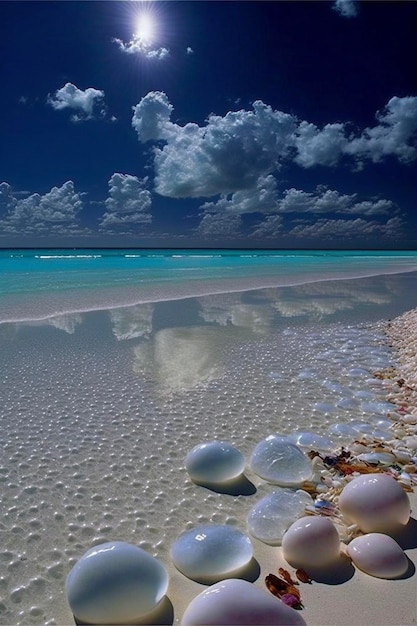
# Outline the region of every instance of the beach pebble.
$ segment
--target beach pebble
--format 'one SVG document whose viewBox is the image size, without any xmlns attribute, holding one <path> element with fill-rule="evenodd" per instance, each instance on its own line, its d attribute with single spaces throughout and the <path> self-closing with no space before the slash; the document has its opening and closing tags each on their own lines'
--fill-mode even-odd
<svg viewBox="0 0 417 626">
<path fill-rule="evenodd" d="M 333 440 L 325 436 L 321 435 L 311 432 L 297 432 L 288 436 L 287 440 L 302 448 L 305 448 L 317 450 L 332 451 L 335 447 Z"/>
<path fill-rule="evenodd" d="M 294 567 L 300 568 L 317 567 L 326 566 L 337 560 L 340 554 L 340 540 L 338 532 L 333 523 L 328 519 L 324 517 L 319 517 L 305 516 L 295 521 L 288 529 L 284 535 L 282 541 L 282 549 L 284 558 Z"/>
<path fill-rule="evenodd" d="M 356 523 L 363 532 L 388 532 L 408 523 L 410 512 L 410 502 L 407 494 L 394 478 L 386 474 L 369 474 L 356 477 L 345 486 L 339 497 L 339 506 L 342 513 L 350 523 Z"/>
<path fill-rule="evenodd" d="M 278 599 L 248 582 L 240 579 L 228 579 L 213 585 L 196 596 L 187 607 L 181 622 L 182 626 L 236 626 L 247 626 L 251 625 L 258 626 L 305 626 L 305 622 L 300 612 L 288 606 Z"/>
<path fill-rule="evenodd" d="M 202 443 L 194 447 L 187 455 L 185 459 L 185 465 L 191 479 L 198 483 L 216 484 L 230 481 L 241 475 L 245 467 L 245 461 L 241 452 L 229 443 L 222 441 L 210 441 L 212 442 Z"/>
<path fill-rule="evenodd" d="M 173 544 L 171 548 L 171 558 L 176 568 L 190 579 L 212 583 L 232 576 L 249 564 L 253 556 L 253 548 L 249 537 L 239 530 L 229 525 L 213 525 L 199 526 L 183 533 Z"/>
<path fill-rule="evenodd" d="M 153 610 L 165 595 L 168 587 L 168 575 L 163 565 L 155 558 L 140 548 L 130 544 L 116 541 L 95 546 L 86 552 L 69 572 L 65 586 L 68 602 L 72 612 L 80 622 L 92 624 L 114 624 L 131 623 Z"/>
<path fill-rule="evenodd" d="M 395 540 L 386 534 L 378 533 L 370 533 L 359 537 L 352 540 L 347 547 L 346 551 L 356 566 L 369 575 L 380 578 L 391 579 L 400 577 L 408 570 L 408 560 L 403 550 Z"/>
<path fill-rule="evenodd" d="M 250 461 L 251 468 L 258 476 L 271 483 L 286 487 L 294 487 L 301 486 L 303 482 L 310 479 L 313 472 L 313 468 L 301 450 L 294 444 L 277 435 L 270 435 L 256 446 L 252 454 Z"/>
<path fill-rule="evenodd" d="M 284 534 L 288 527 L 299 517 L 304 516 L 306 505 L 313 505 L 313 501 L 311 497 L 307 492 L 300 490 L 295 491 L 282 488 L 274 491 L 263 498 L 255 505 L 251 509 L 247 518 L 248 529 L 253 536 L 267 544 L 272 545 L 280 545 Z"/>
<path fill-rule="evenodd" d="M 366 453 L 357 455 L 357 460 L 366 462 L 372 464 L 379 465 L 377 464 L 386 465 L 392 465 L 395 461 L 395 457 L 393 454 L 384 452 L 376 452 L 372 453 Z"/>
</svg>

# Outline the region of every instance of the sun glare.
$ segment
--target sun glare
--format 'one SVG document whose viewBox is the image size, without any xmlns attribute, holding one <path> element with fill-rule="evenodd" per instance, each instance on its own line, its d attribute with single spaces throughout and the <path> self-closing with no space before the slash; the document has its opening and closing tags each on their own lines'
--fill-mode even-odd
<svg viewBox="0 0 417 626">
<path fill-rule="evenodd" d="M 151 14 L 148 11 L 147 13 L 143 12 L 143 13 L 137 16 L 136 21 L 134 36 L 141 41 L 145 43 L 151 43 L 155 36 L 155 22 Z"/>
</svg>

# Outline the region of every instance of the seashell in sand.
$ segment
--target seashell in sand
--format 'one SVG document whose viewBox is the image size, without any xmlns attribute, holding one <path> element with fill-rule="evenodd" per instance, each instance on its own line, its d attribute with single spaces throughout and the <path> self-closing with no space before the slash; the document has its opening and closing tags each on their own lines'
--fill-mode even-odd
<svg viewBox="0 0 417 626">
<path fill-rule="evenodd" d="M 339 497 L 339 506 L 342 513 L 349 523 L 356 523 L 363 532 L 388 532 L 408 523 L 410 512 L 410 503 L 407 495 L 401 486 L 395 479 L 386 474 L 368 474 L 356 477 L 345 486 Z"/>
<path fill-rule="evenodd" d="M 295 521 L 288 529 L 283 538 L 282 543 L 283 556 L 292 566 L 297 568 L 320 567 L 328 565 L 337 560 L 340 555 L 340 540 L 338 532 L 334 525 L 329 519 L 322 517 L 317 517 L 305 516 Z"/>
<path fill-rule="evenodd" d="M 130 544 L 116 541 L 95 546 L 86 552 L 69 572 L 65 587 L 70 608 L 79 622 L 91 624 L 125 624 L 137 621 L 156 607 L 165 595 L 168 587 L 168 575 L 163 565 L 151 555 L 140 548 Z"/>
<path fill-rule="evenodd" d="M 245 465 L 245 461 L 241 452 L 229 443 L 222 441 L 212 441 L 197 445 L 187 455 L 185 461 L 186 468 L 192 480 L 197 483 L 214 484 L 223 483 L 235 479 L 244 471 Z"/>
<path fill-rule="evenodd" d="M 212 525 L 199 526 L 183 533 L 173 544 L 171 548 L 171 558 L 177 569 L 190 579 L 200 582 L 213 583 L 223 579 L 235 576 L 250 563 L 253 556 L 253 548 L 249 537 L 239 530 L 228 525 Z"/>
<path fill-rule="evenodd" d="M 389 536 L 381 533 L 370 533 L 359 537 L 352 540 L 347 547 L 346 551 L 356 566 L 369 575 L 380 578 L 391 579 L 400 577 L 408 570 L 408 561 L 404 552 L 397 542 Z"/>
<path fill-rule="evenodd" d="M 181 622 L 182 626 L 227 626 L 246 626 L 250 625 L 263 626 L 305 626 L 305 621 L 299 612 L 268 593 L 241 579 L 228 579 L 213 585 L 195 597 L 186 609 Z"/>
</svg>

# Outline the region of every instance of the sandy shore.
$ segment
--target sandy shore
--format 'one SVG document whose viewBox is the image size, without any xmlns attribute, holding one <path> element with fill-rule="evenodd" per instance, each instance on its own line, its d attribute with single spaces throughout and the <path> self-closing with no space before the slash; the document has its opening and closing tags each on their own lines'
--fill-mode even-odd
<svg viewBox="0 0 417 626">
<path fill-rule="evenodd" d="M 417 482 L 412 482 L 413 487 L 407 490 L 411 506 L 411 515 L 409 523 L 395 538 L 404 550 L 410 562 L 408 572 L 399 580 L 386 580 L 372 577 L 357 569 L 336 574 L 330 570 L 320 579 L 313 580 L 311 584 L 300 584 L 301 599 L 304 605 L 302 615 L 309 626 L 331 625 L 336 626 L 386 626 L 411 625 L 417 623 L 416 567 L 417 563 Z M 417 308 L 387 323 L 386 335 L 394 350 L 398 366 L 377 374 L 384 380 L 395 381 L 394 389 L 389 395 L 389 399 L 398 407 L 396 437 L 396 446 L 410 450 L 416 463 L 417 445 Z M 261 569 L 259 577 L 254 583 L 258 588 L 265 589 L 264 578 L 269 573 L 278 574 L 278 568 L 285 567 L 295 578 L 294 571 L 283 558 L 281 548 L 268 546 L 253 538 L 256 559 Z M 181 621 L 181 616 L 191 598 L 206 588 L 186 579 L 171 567 L 170 596 L 176 608 L 175 621 Z M 258 487 L 263 482 L 254 474 L 247 470 L 246 476 Z M 413 470 L 409 463 L 405 469 Z"/>
<path fill-rule="evenodd" d="M 0 625 L 75 624 L 64 593 L 65 578 L 73 565 L 90 546 L 117 539 L 140 546 L 160 559 L 168 570 L 170 582 L 162 621 L 153 623 L 179 624 L 190 601 L 206 587 L 183 576 L 171 563 L 169 552 L 173 541 L 184 530 L 203 523 L 228 524 L 244 531 L 250 507 L 274 489 L 250 470 L 249 459 L 255 445 L 269 433 L 311 429 L 323 435 L 342 416 L 346 422 L 376 418 L 368 404 L 389 399 L 396 405 L 391 417 L 393 440 L 382 445 L 401 449 L 404 444 L 416 457 L 417 399 L 415 393 L 417 341 L 417 309 L 376 328 L 334 323 L 290 328 L 285 318 L 278 332 L 269 332 L 267 315 L 259 325 L 261 309 L 233 301 L 235 326 L 213 325 L 213 313 L 225 316 L 218 300 L 206 302 L 208 326 L 192 325 L 178 330 L 168 324 L 189 309 L 164 309 L 168 323 L 152 335 L 150 309 L 142 308 L 124 321 L 100 312 L 69 326 L 10 328 L 5 372 L 9 381 L 4 386 L 4 455 L 0 468 L 4 514 L 0 524 L 4 540 L 0 552 Z M 384 626 L 416 623 L 417 493 L 409 492 L 413 515 L 406 529 L 397 539 L 411 561 L 408 573 L 398 581 L 374 578 L 352 568 L 326 574 L 308 584 L 300 584 L 303 617 L 309 626 Z M 185 455 L 195 444 L 212 439 L 227 439 L 242 451 L 246 460 L 245 476 L 253 485 L 251 496 L 222 494 L 191 483 L 184 466 Z M 263 590 L 265 577 L 283 567 L 295 573 L 283 560 L 281 549 L 252 539 L 256 564 L 250 580 Z M 133 321 L 150 339 L 129 333 L 126 341 L 123 334 Z M 355 400 L 354 408 L 338 408 L 338 401 Z M 237 324 L 256 319 L 255 330 Z M 395 364 L 386 348 L 387 341 L 394 348 Z"/>
</svg>

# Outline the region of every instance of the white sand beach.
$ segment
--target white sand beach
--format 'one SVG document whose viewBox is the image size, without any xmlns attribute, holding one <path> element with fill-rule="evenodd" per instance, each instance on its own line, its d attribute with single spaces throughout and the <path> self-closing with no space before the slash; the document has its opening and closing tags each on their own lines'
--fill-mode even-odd
<svg viewBox="0 0 417 626">
<path fill-rule="evenodd" d="M 347 326 L 336 323 L 289 328 L 271 334 L 267 315 L 260 317 L 261 308 L 235 302 L 233 293 L 226 298 L 235 315 L 233 328 L 207 326 L 160 330 L 149 338 L 149 304 L 130 313 L 98 313 L 91 317 L 55 320 L 53 325 L 9 329 L 10 353 L 4 391 L 8 417 L 5 450 L 0 470 L 3 488 L 2 545 L 0 556 L 0 624 L 74 624 L 64 590 L 66 575 L 88 548 L 107 541 L 124 541 L 141 547 L 162 561 L 170 576 L 163 622 L 179 624 L 188 603 L 207 586 L 188 579 L 175 568 L 170 559 L 170 546 L 182 531 L 206 523 L 227 524 L 246 532 L 246 517 L 252 506 L 272 489 L 249 468 L 249 459 L 255 445 L 268 434 L 310 430 L 326 437 L 343 412 L 347 425 L 360 413 L 372 432 L 355 437 L 375 446 L 376 432 L 392 424 L 392 439 L 380 442 L 388 449 L 407 449 L 414 460 L 399 464 L 415 477 L 417 404 L 415 394 L 417 338 L 417 310 L 378 325 Z M 416 494 L 409 490 L 412 514 L 408 527 L 396 538 L 410 561 L 408 573 L 396 581 L 372 577 L 355 568 L 329 573 L 300 586 L 303 618 L 309 626 L 324 624 L 344 626 L 413 624 L 417 620 L 415 563 L 417 558 Z M 237 496 L 193 484 L 184 467 L 185 454 L 196 444 L 214 439 L 228 440 L 243 453 L 246 463 L 245 475 L 251 488 Z M 249 577 L 255 586 L 266 590 L 264 578 L 284 566 L 293 575 L 280 550 L 251 537 L 257 566 Z M 218 300 L 204 301 L 206 319 L 225 314 Z M 349 439 L 336 439 L 338 445 L 348 445 Z M 393 402 L 390 413 L 384 403 Z M 113 332 L 108 340 L 109 321 Z M 94 342 L 90 328 L 94 322 Z"/>
</svg>

